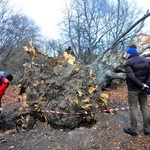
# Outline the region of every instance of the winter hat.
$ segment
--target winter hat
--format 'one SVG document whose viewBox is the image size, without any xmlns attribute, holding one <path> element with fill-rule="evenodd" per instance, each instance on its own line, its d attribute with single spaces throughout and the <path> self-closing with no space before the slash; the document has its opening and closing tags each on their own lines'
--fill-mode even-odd
<svg viewBox="0 0 150 150">
<path fill-rule="evenodd" d="M 5 78 L 6 78 L 10 81 L 14 80 L 13 79 L 13 76 L 10 74 L 6 75 Z"/>
<path fill-rule="evenodd" d="M 132 54 L 137 53 L 137 50 L 135 45 L 130 46 L 126 51 L 126 54 Z"/>
</svg>

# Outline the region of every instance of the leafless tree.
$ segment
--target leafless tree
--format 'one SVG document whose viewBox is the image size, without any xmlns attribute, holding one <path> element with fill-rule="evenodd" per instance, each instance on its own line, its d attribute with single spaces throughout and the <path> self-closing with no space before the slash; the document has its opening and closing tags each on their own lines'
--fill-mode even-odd
<svg viewBox="0 0 150 150">
<path fill-rule="evenodd" d="M 66 5 L 66 8 L 64 12 L 65 17 L 62 22 L 63 32 L 69 42 L 73 48 L 77 57 L 82 59 L 86 62 L 89 63 L 94 73 L 96 74 L 98 82 L 101 88 L 103 88 L 115 78 L 121 79 L 125 79 L 125 75 L 120 67 L 124 62 L 123 56 L 125 52 L 126 47 L 130 44 L 134 36 L 142 29 L 145 19 L 150 16 L 150 13 L 148 12 L 145 14 L 141 14 L 139 9 L 136 9 L 135 3 L 124 0 L 118 0 L 114 1 L 110 0 L 101 1 L 97 0 L 77 0 L 79 1 L 72 0 L 70 6 Z"/>
<path fill-rule="evenodd" d="M 40 28 L 30 19 L 20 13 L 21 14 L 15 14 L 9 6 L 9 1 L 7 0 L 0 0 L 0 42 L 0 59 L 1 65 L 5 66 L 5 62 L 12 57 L 21 50 L 22 47 L 25 43 L 30 42 L 31 42 L 37 45 L 40 40 L 41 35 L 40 32 Z"/>
<path fill-rule="evenodd" d="M 112 44 L 115 39 L 123 33 L 135 20 L 139 14 L 139 13 L 134 5 L 135 4 L 130 3 L 126 0 L 119 0 L 113 1 L 107 0 L 103 1 L 95 0 L 77 0 L 79 1 L 72 0 L 70 6 L 66 5 L 66 9 L 64 11 L 64 18 L 62 21 L 62 32 L 67 38 L 68 42 L 73 48 L 77 56 L 84 60 L 88 58 L 91 61 L 87 61 L 90 63 L 95 60 L 95 54 L 99 54 Z M 133 35 L 134 31 L 136 31 L 136 28 L 135 30 L 129 33 L 128 34 L 125 38 L 125 39 L 129 39 L 130 35 Z M 124 41 L 123 43 L 119 46 L 123 46 Z"/>
<path fill-rule="evenodd" d="M 62 43 L 58 40 L 50 39 L 49 38 L 44 41 L 45 53 L 46 54 L 50 57 L 55 57 L 62 53 L 63 52 L 62 47 L 60 43 Z"/>
</svg>

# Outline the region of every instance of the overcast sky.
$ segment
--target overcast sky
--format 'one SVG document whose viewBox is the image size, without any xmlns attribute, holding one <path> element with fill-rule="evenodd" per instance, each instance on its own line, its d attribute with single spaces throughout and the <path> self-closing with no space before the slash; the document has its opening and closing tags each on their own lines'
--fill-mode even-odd
<svg viewBox="0 0 150 150">
<path fill-rule="evenodd" d="M 70 0 L 9 0 L 14 3 L 13 4 L 13 5 L 16 4 L 15 7 L 16 11 L 17 10 L 20 8 L 22 8 L 23 13 L 27 14 L 26 15 L 31 17 L 39 26 L 43 28 L 43 30 L 44 34 L 48 36 L 53 38 L 57 38 L 59 37 L 57 25 L 62 16 L 62 14 L 61 12 L 64 6 L 65 2 L 69 3 Z M 139 6 L 146 10 L 149 9 L 150 9 L 150 0 L 135 0 L 138 5 Z M 149 33 L 150 35 L 150 16 L 145 23 L 146 29 L 146 30 L 144 28 L 143 32 L 147 32 L 145 31 L 149 29 Z"/>
<path fill-rule="evenodd" d="M 43 28 L 44 35 L 45 34 L 53 38 L 58 38 L 59 34 L 58 33 L 58 29 L 57 25 L 59 21 L 62 17 L 62 11 L 65 4 L 65 2 L 69 2 L 71 0 L 10 0 L 15 7 L 13 8 L 16 10 L 21 9 L 23 13 L 32 18 L 39 26 Z"/>
</svg>

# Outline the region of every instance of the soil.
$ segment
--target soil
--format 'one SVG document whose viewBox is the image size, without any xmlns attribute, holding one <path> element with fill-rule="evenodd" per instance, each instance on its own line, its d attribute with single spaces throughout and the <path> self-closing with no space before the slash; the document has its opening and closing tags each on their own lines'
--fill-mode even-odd
<svg viewBox="0 0 150 150">
<path fill-rule="evenodd" d="M 138 108 L 138 131 L 137 129 L 138 134 L 135 138 L 123 132 L 123 128 L 129 127 L 130 122 L 129 121 L 129 113 L 128 109 L 124 110 L 116 111 L 116 113 L 112 115 L 112 114 L 100 111 L 97 116 L 97 122 L 90 126 L 87 124 L 83 124 L 79 128 L 75 128 L 74 130 L 54 128 L 44 122 L 37 121 L 33 129 L 26 131 L 20 129 L 19 131 L 12 127 L 13 122 L 11 121 L 16 112 L 22 104 L 18 97 L 19 89 L 16 85 L 11 85 L 7 90 L 5 95 L 2 100 L 3 108 L 1 115 L 1 119 L 5 119 L 7 124 L 5 128 L 0 131 L 0 150 L 60 150 L 150 150 L 150 137 L 145 136 L 143 132 L 142 125 L 142 116 L 140 111 Z M 108 104 L 109 108 L 126 108 L 127 105 L 128 107 L 127 100 L 126 87 L 124 83 L 119 86 L 108 89 L 108 93 L 110 97 Z M 149 101 L 150 103 L 150 97 L 148 97 Z"/>
</svg>

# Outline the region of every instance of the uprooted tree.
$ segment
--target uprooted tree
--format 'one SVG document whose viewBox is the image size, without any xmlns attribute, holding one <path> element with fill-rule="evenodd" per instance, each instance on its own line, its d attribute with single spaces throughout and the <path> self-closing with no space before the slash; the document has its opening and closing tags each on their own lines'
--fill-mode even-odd
<svg viewBox="0 0 150 150">
<path fill-rule="evenodd" d="M 124 56 L 127 46 L 133 44 L 137 45 L 139 43 L 135 43 L 134 40 L 135 35 L 140 31 L 143 26 L 143 22 L 144 22 L 146 18 L 150 16 L 150 13 L 147 12 L 143 17 L 138 20 L 123 33 L 112 43 L 110 47 L 106 48 L 96 59 L 90 66 L 97 77 L 97 79 L 98 85 L 102 88 L 100 89 L 105 88 L 106 85 L 110 83 L 113 79 L 120 79 L 124 80 L 125 78 L 124 69 L 123 67 L 125 59 Z M 136 27 L 138 24 L 139 26 L 134 34 L 128 42 L 125 48 L 123 49 L 119 48 L 120 43 L 125 42 L 125 38 L 130 31 L 134 29 L 135 25 Z M 140 55 L 147 57 L 149 57 L 150 55 L 150 51 L 145 51 L 150 48 L 150 45 L 147 46 L 139 51 Z M 142 25 L 139 25 L 140 24 Z"/>
<path fill-rule="evenodd" d="M 106 94 L 99 91 L 98 85 L 96 81 L 96 78 L 89 66 L 83 65 L 81 62 L 77 61 L 75 57 L 65 52 L 59 56 L 55 58 L 46 58 L 41 54 L 37 52 L 32 44 L 30 48 L 24 47 L 31 57 L 32 56 L 30 60 L 24 64 L 25 70 L 21 82 L 21 90 L 23 98 L 26 103 L 26 107 L 41 113 L 45 117 L 46 121 L 52 125 L 56 125 L 60 127 L 66 127 L 73 128 L 78 127 L 80 123 L 84 121 L 91 122 L 95 120 L 95 114 L 101 109 L 107 109 L 107 98 L 108 98 Z"/>
<path fill-rule="evenodd" d="M 65 127 L 74 128 L 84 121 L 91 122 L 96 119 L 95 116 L 100 109 L 107 109 L 107 103 L 108 95 L 102 92 L 106 85 L 110 84 L 113 79 L 120 79 L 125 80 L 125 75 L 123 69 L 123 64 L 124 62 L 123 55 L 125 51 L 118 48 L 118 46 L 128 33 L 137 25 L 144 21 L 148 17 L 150 16 L 150 13 L 149 12 L 131 26 L 120 36 L 112 43 L 112 45 L 102 52 L 93 63 L 87 66 L 83 64 L 79 61 L 69 52 L 65 52 L 57 57 L 53 58 L 49 58 L 40 53 L 36 50 L 32 44 L 30 44 L 30 47 L 24 47 L 25 51 L 30 54 L 29 60 L 24 65 L 24 73 L 20 82 L 21 84 L 21 94 L 24 99 L 25 103 L 25 107 L 30 109 L 32 113 L 39 112 L 35 114 L 45 118 L 46 121 L 52 125 L 56 125 L 60 127 Z M 137 32 L 143 27 L 140 25 Z M 141 55 L 145 50 L 144 48 L 141 52 Z M 146 54 L 149 56 L 150 52 Z M 131 44 L 131 41 L 128 42 Z M 29 120 L 29 118 L 26 119 Z"/>
</svg>

